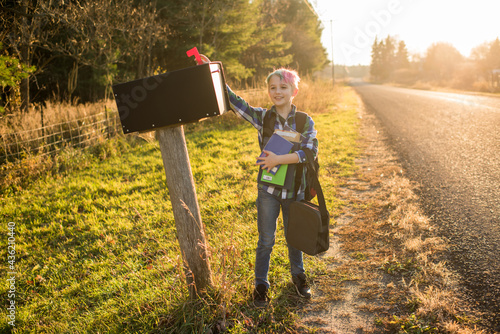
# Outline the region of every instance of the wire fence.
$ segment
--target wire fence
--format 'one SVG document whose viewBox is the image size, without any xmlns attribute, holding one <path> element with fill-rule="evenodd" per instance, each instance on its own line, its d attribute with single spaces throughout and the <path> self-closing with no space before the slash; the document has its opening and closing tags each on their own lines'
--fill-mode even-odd
<svg viewBox="0 0 500 334">
<path fill-rule="evenodd" d="M 41 109 L 41 127 L 14 132 L 0 133 L 0 166 L 10 162 L 15 163 L 27 157 L 35 155 L 42 156 L 53 155 L 62 149 L 70 147 L 77 148 L 85 148 L 91 146 L 100 140 L 110 138 L 122 133 L 122 129 L 121 124 L 117 110 L 105 107 L 104 111 L 91 114 L 91 115 L 50 125 L 44 125 L 44 113 Z M 265 90 L 259 89 L 248 89 L 237 91 L 243 96 L 248 99 L 254 99 L 260 96 L 267 97 Z"/>
<path fill-rule="evenodd" d="M 51 155 L 67 147 L 80 148 L 88 147 L 100 140 L 109 138 L 122 131 L 118 113 L 116 111 L 105 109 L 105 111 L 81 118 L 38 128 L 24 131 L 0 134 L 0 165 L 10 162 L 15 162 L 29 155 Z"/>
</svg>

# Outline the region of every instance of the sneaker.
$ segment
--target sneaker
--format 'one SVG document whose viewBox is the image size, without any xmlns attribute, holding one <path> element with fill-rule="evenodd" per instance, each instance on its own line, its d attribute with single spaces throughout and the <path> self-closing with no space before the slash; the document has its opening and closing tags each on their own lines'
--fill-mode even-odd
<svg viewBox="0 0 500 334">
<path fill-rule="evenodd" d="M 253 300 L 255 307 L 262 308 L 267 307 L 268 304 L 267 289 L 266 285 L 262 284 L 259 284 L 255 289 L 253 295 L 254 300 Z"/>
<path fill-rule="evenodd" d="M 311 290 L 307 283 L 306 277 L 307 276 L 303 273 L 300 274 L 292 277 L 292 281 L 294 285 L 299 296 L 309 299 L 311 298 Z"/>
</svg>

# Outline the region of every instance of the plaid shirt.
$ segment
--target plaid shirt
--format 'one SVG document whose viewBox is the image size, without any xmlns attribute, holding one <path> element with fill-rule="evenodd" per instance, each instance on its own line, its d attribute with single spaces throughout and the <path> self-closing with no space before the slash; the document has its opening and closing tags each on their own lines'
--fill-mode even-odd
<svg viewBox="0 0 500 334">
<path fill-rule="evenodd" d="M 227 86 L 231 109 L 237 114 L 250 123 L 258 130 L 259 138 L 259 145 L 262 146 L 263 134 L 263 123 L 265 115 L 269 112 L 276 113 L 276 120 L 274 125 L 274 129 L 284 130 L 285 124 L 296 131 L 296 121 L 295 117 L 296 109 L 295 105 L 292 105 L 292 110 L 285 121 L 276 111 L 275 106 L 270 109 L 258 108 L 250 106 L 247 102 L 237 95 Z M 318 141 L 316 137 L 317 132 L 314 128 L 314 123 L 311 117 L 308 116 L 304 125 L 302 134 L 305 138 L 300 144 L 300 148 L 309 148 L 313 153 L 315 158 L 318 151 Z M 283 199 L 289 199 L 294 198 L 293 184 L 291 190 L 283 189 L 278 187 L 263 185 L 258 182 L 258 187 L 263 189 L 269 193 Z M 305 180 L 306 166 L 304 166 L 301 186 L 298 191 L 298 194 L 302 194 L 305 189 Z M 297 152 L 301 163 L 307 162 L 307 157 L 303 150 L 299 149 Z"/>
</svg>

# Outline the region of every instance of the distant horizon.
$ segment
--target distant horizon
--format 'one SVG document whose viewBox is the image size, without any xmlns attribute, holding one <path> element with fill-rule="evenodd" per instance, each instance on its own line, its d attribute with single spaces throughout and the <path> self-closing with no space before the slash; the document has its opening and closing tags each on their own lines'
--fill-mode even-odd
<svg viewBox="0 0 500 334">
<path fill-rule="evenodd" d="M 329 60 L 331 60 L 332 46 L 331 32 L 333 29 L 333 59 L 335 63 L 349 65 L 369 65 L 371 61 L 371 48 L 376 37 L 380 40 L 390 36 L 405 42 L 410 56 L 416 54 L 424 56 L 427 49 L 436 43 L 443 42 L 451 44 L 465 57 L 470 57 L 471 51 L 482 44 L 491 42 L 500 37 L 500 27 L 498 21 L 498 14 L 500 10 L 500 3 L 493 3 L 488 0 L 476 0 L 473 4 L 448 0 L 435 1 L 431 0 L 353 0 L 349 1 L 335 0 L 310 0 L 323 25 L 322 42 L 327 51 Z"/>
<path fill-rule="evenodd" d="M 371 63 L 371 54 L 370 57 L 370 63 L 366 64 L 347 64 L 333 62 L 335 66 L 340 66 L 344 67 L 345 66 L 350 67 L 361 66 L 365 66 L 369 67 Z M 423 57 L 424 57 L 426 52 L 428 48 L 423 52 L 417 52 L 415 53 L 408 50 L 409 54 L 409 59 L 411 63 L 412 60 L 412 56 L 415 55 L 419 55 Z M 465 55 L 457 49 L 460 53 L 460 54 L 466 58 L 470 58 L 471 54 L 470 54 L 475 47 L 473 47 L 472 47 L 470 53 L 469 51 L 469 55 Z M 476 47 L 479 46 L 484 43 L 489 43 L 494 41 L 495 39 L 491 40 L 489 40 L 482 43 L 479 43 Z M 430 43 L 429 47 L 436 43 L 442 43 L 440 42 L 435 42 L 431 44 Z M 443 43 L 447 43 L 451 45 L 456 48 L 453 44 L 446 42 L 441 42 Z M 328 61 L 331 62 L 331 58 L 328 58 Z M 371 45 L 370 47 L 370 52 L 371 50 Z M 391 37 L 395 37 L 393 36 L 391 35 Z M 385 39 L 387 36 L 383 38 Z M 500 38 L 500 36 L 496 38 Z M 397 40 L 400 41 L 400 39 Z M 381 40 L 380 38 L 379 41 Z"/>
</svg>

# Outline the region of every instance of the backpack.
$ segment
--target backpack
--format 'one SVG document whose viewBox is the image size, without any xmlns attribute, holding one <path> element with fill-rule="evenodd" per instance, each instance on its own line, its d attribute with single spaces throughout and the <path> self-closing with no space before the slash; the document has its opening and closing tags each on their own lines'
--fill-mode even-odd
<svg viewBox="0 0 500 334">
<path fill-rule="evenodd" d="M 305 200 L 309 201 L 317 195 L 317 191 L 318 185 L 316 185 L 318 172 L 319 172 L 319 164 L 317 156 L 312 162 L 313 169 L 308 167 L 306 170 L 306 177 Z M 267 112 L 264 118 L 263 125 L 263 134 L 261 150 L 262 150 L 268 140 L 274 132 L 274 126 L 276 118 L 275 113 Z M 296 111 L 296 131 L 302 134 L 308 115 L 307 113 Z M 302 176 L 305 163 L 297 164 L 295 179 L 295 195 L 297 193 L 302 181 L 301 176 Z M 304 151 L 309 161 L 313 159 L 313 152 L 305 147 Z"/>
</svg>

